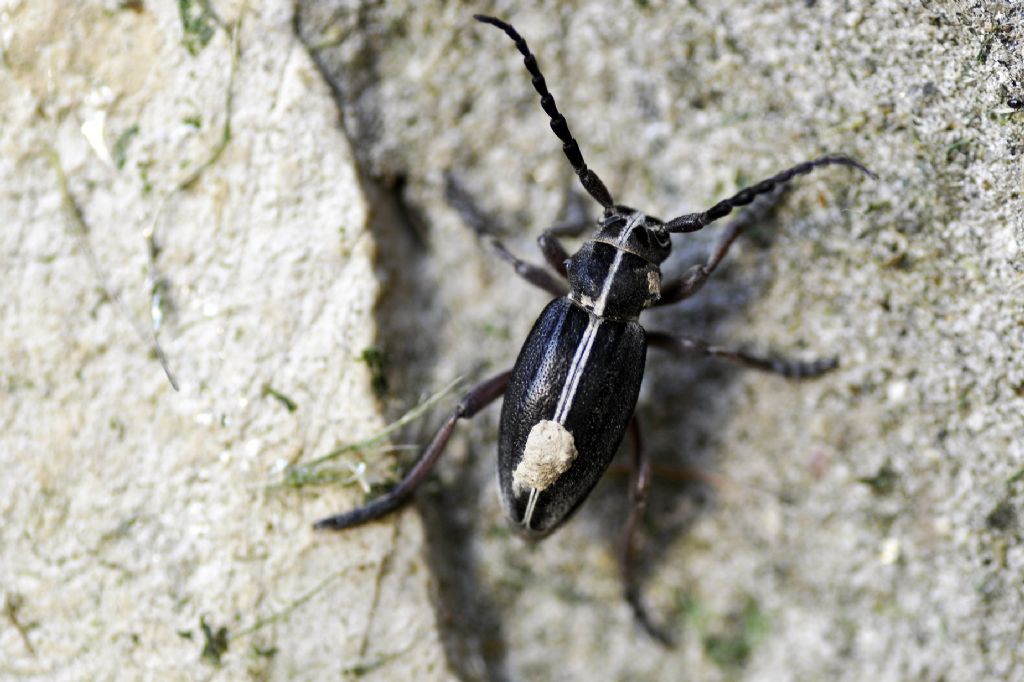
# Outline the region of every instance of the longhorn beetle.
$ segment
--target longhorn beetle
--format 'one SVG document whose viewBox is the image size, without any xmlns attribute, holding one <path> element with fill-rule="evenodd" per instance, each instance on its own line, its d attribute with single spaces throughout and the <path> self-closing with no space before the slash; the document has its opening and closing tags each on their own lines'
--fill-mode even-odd
<svg viewBox="0 0 1024 682">
<path fill-rule="evenodd" d="M 586 221 L 547 229 L 538 240 L 548 265 L 560 276 L 520 260 L 492 237 L 492 246 L 522 277 L 556 297 L 544 309 L 525 342 L 514 367 L 489 378 L 466 393 L 404 479 L 393 490 L 359 508 L 315 522 L 315 529 L 343 529 L 375 520 L 402 506 L 434 467 L 459 420 L 470 418 L 504 394 L 498 449 L 498 474 L 503 510 L 516 530 L 530 538 L 544 537 L 565 522 L 582 503 L 608 467 L 628 429 L 634 444 L 630 508 L 620 557 L 626 597 L 641 625 L 654 637 L 668 643 L 668 636 L 646 615 L 633 574 L 637 535 L 650 481 L 650 467 L 634 412 L 649 345 L 675 354 L 718 357 L 795 379 L 818 376 L 838 366 L 836 358 L 805 362 L 763 358 L 682 335 L 646 330 L 637 321 L 643 309 L 677 303 L 696 293 L 723 259 L 732 243 L 793 178 L 829 164 L 852 167 L 874 177 L 868 169 L 847 155 L 829 155 L 798 164 L 745 189 L 701 212 L 685 214 L 665 222 L 615 202 L 601 179 L 586 164 L 526 42 L 511 25 L 495 17 L 475 15 L 475 19 L 503 30 L 523 56 L 542 107 L 585 191 L 604 208 L 593 237 L 570 257 L 558 237 L 579 235 L 586 227 Z M 726 229 L 706 262 L 662 283 L 660 265 L 670 255 L 672 234 L 695 232 L 744 206 L 749 206 Z M 448 198 L 474 230 L 484 233 L 483 216 L 454 184 L 449 181 Z"/>
</svg>

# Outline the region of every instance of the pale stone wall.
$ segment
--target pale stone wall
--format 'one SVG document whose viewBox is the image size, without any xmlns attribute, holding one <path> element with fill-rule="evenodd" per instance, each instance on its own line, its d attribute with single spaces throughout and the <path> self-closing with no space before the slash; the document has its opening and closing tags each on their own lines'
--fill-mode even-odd
<svg viewBox="0 0 1024 682">
<path fill-rule="evenodd" d="M 283 466 L 369 435 L 381 426 L 361 352 L 375 343 L 374 237 L 367 232 L 367 205 L 329 92 L 293 31 L 290 2 L 217 3 L 209 41 L 189 54 L 177 3 L 144 3 L 138 12 L 109 3 L 8 2 L 2 16 L 0 212 L 3 216 L 0 428 L 0 589 L 8 606 L 0 632 L 0 677 L 7 679 L 337 679 L 345 670 L 376 669 L 379 679 L 445 679 L 447 672 L 428 597 L 430 574 L 422 566 L 420 522 L 410 514 L 355 535 L 314 535 L 311 520 L 362 500 L 357 487 L 297 491 L 280 487 Z M 181 390 L 175 393 L 152 354 L 146 232 L 156 225 L 157 269 L 169 285 L 161 342 Z M 218 665 L 201 657 L 205 640 L 200 621 L 229 638 Z M 83 235 L 62 198 L 53 150 L 89 231 Z M 230 93 L 230 140 L 217 156 Z M 294 401 L 294 412 L 263 390 L 267 385 Z M 236 26 L 238 59 L 232 78 L 233 37 Z M 173 191 L 213 159 L 187 188 Z"/>
</svg>

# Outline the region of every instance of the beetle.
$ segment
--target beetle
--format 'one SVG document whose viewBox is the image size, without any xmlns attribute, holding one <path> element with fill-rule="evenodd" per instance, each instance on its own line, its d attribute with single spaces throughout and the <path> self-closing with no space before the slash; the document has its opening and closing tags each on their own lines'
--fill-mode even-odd
<svg viewBox="0 0 1024 682">
<path fill-rule="evenodd" d="M 634 579 L 635 544 L 650 481 L 650 467 L 634 412 L 644 371 L 648 346 L 679 354 L 717 357 L 792 378 L 816 377 L 838 366 L 835 358 L 803 362 L 755 356 L 738 349 L 716 346 L 690 336 L 643 329 L 638 318 L 646 308 L 678 303 L 699 291 L 742 231 L 772 205 L 793 178 L 828 165 L 848 166 L 875 177 L 865 166 L 847 155 L 828 155 L 798 164 L 742 190 L 705 211 L 686 214 L 664 221 L 613 201 L 612 195 L 595 172 L 588 168 L 527 43 L 511 25 L 493 16 L 473 15 L 476 20 L 503 30 L 521 53 L 545 114 L 585 192 L 602 206 L 603 214 L 592 237 L 570 257 L 559 238 L 580 235 L 588 225 L 584 219 L 545 230 L 538 243 L 551 271 L 522 261 L 491 236 L 491 245 L 525 280 L 553 294 L 525 341 L 513 368 L 490 378 L 468 391 L 401 482 L 391 491 L 354 510 L 316 521 L 315 529 L 344 529 L 380 518 L 401 506 L 435 466 L 459 419 L 469 419 L 504 394 L 498 445 L 498 480 L 503 510 L 512 526 L 527 538 L 540 538 L 550 534 L 574 514 L 608 468 L 628 430 L 634 443 L 630 509 L 620 556 L 625 595 L 641 625 L 656 638 L 668 643 L 669 636 L 648 617 Z M 663 281 L 660 265 L 671 255 L 671 234 L 696 232 L 742 207 L 748 207 L 728 226 L 705 263 L 691 267 L 683 275 Z M 473 230 L 486 237 L 486 219 L 448 175 L 447 199 Z"/>
</svg>

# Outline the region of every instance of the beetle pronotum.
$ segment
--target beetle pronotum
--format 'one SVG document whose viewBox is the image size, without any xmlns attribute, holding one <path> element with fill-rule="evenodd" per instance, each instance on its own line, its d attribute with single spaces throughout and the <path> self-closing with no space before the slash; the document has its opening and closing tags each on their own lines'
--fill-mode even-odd
<svg viewBox="0 0 1024 682">
<path fill-rule="evenodd" d="M 579 235 L 588 227 L 585 221 L 547 229 L 538 240 L 550 270 L 521 261 L 492 237 L 492 247 L 526 279 L 555 297 L 541 313 L 511 370 L 498 373 L 467 392 L 406 476 L 393 490 L 361 507 L 317 522 L 317 529 L 344 529 L 376 519 L 400 507 L 433 469 L 459 419 L 470 418 L 504 394 L 497 458 L 502 508 L 515 529 L 528 537 L 543 537 L 565 522 L 587 497 L 609 465 L 628 429 L 634 442 L 630 514 L 626 522 L 621 561 L 626 596 L 640 623 L 655 637 L 667 642 L 668 636 L 651 622 L 643 607 L 633 574 L 636 537 L 650 480 L 650 468 L 634 413 L 649 345 L 672 353 L 717 357 L 796 379 L 817 376 L 837 366 L 835 358 L 806 362 L 764 358 L 683 335 L 645 330 L 637 320 L 645 308 L 674 304 L 695 295 L 717 267 L 737 237 L 779 193 L 779 189 L 795 177 L 827 165 L 844 165 L 874 175 L 857 161 L 845 155 L 829 155 L 798 164 L 749 187 L 703 211 L 663 221 L 614 202 L 604 183 L 587 165 L 524 39 L 505 21 L 478 14 L 475 19 L 503 30 L 522 54 L 545 113 L 585 191 L 604 208 L 593 237 L 570 257 L 558 238 Z M 671 234 L 695 232 L 744 206 L 749 206 L 725 230 L 706 262 L 663 282 L 660 265 L 671 253 Z M 464 193 L 449 180 L 448 198 L 469 225 L 482 234 L 484 218 Z"/>
</svg>

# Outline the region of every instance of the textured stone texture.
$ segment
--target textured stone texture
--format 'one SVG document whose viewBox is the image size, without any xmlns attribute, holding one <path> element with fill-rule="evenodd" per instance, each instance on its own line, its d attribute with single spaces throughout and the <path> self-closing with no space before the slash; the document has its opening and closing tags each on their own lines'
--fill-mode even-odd
<svg viewBox="0 0 1024 682">
<path fill-rule="evenodd" d="M 423 498 L 450 659 L 467 679 L 1023 679 L 1024 554 L 1019 520 L 1024 468 L 1021 153 L 1024 114 L 1010 114 L 1005 102 L 1024 88 L 1024 14 L 1011 2 L 762 2 L 485 4 L 308 2 L 300 10 L 299 30 L 332 84 L 363 171 L 381 187 L 405 180 L 376 204 L 405 200 L 409 230 L 383 227 L 380 258 L 386 272 L 381 338 L 399 401 L 459 374 L 479 378 L 508 365 L 545 300 L 474 239 L 443 201 L 443 171 L 450 168 L 496 218 L 495 227 L 513 251 L 539 262 L 532 240 L 556 217 L 573 179 L 512 44 L 498 30 L 471 22 L 471 11 L 489 11 L 512 21 L 532 46 L 589 165 L 603 177 L 618 200 L 666 217 L 708 206 L 740 185 L 817 154 L 843 150 L 877 170 L 878 182 L 835 168 L 801 179 L 775 219 L 737 247 L 727 268 L 692 303 L 644 318 L 649 325 L 806 357 L 839 354 L 843 367 L 826 379 L 797 383 L 704 361 L 677 361 L 652 353 L 640 408 L 651 451 L 661 465 L 697 464 L 716 474 L 714 487 L 660 480 L 650 507 L 646 589 L 652 609 L 678 633 L 679 648 L 665 651 L 638 631 L 619 595 L 614 552 L 625 510 L 623 476 L 611 476 L 571 524 L 534 548 L 507 535 L 493 485 L 494 410 L 456 442 L 440 473 L 443 485 Z M 719 228 L 677 239 L 679 255 L 666 270 L 679 272 L 708 248 Z M 412 282 L 415 294 L 400 294 L 393 283 Z M 416 323 L 433 335 L 402 333 Z"/>
<path fill-rule="evenodd" d="M 287 3 L 215 4 L 224 24 L 194 57 L 184 48 L 178 11 L 153 2 L 137 13 L 108 4 L 8 3 L 2 29 L 2 262 L 0 588 L 17 607 L 0 630 L 0 672 L 10 676 L 238 678 L 352 677 L 501 679 L 902 680 L 1024 679 L 1024 556 L 1020 512 L 1024 491 L 1024 281 L 1021 155 L 1024 118 L 1004 105 L 1024 90 L 1024 13 L 1010 2 L 816 2 L 566 3 L 462 5 L 325 1 L 299 3 L 296 40 Z M 443 200 L 443 171 L 455 172 L 514 251 L 539 262 L 532 240 L 556 217 L 574 181 L 513 46 L 500 32 L 470 20 L 472 11 L 490 11 L 512 21 L 532 45 L 585 156 L 620 201 L 665 217 L 708 206 L 740 185 L 817 154 L 844 150 L 880 174 L 877 183 L 839 168 L 802 178 L 772 221 L 739 243 L 726 268 L 691 303 L 644 318 L 647 325 L 802 357 L 839 354 L 842 368 L 819 381 L 796 383 L 712 363 L 651 355 L 639 410 L 660 474 L 648 512 L 645 589 L 652 611 L 678 635 L 679 647 L 666 651 L 639 631 L 621 598 L 614 552 L 626 510 L 623 475 L 611 474 L 572 523 L 535 547 L 509 535 L 494 485 L 495 408 L 458 433 L 436 478 L 421 494 L 422 530 L 414 513 L 335 537 L 314 536 L 307 521 L 361 500 L 358 487 L 267 491 L 286 462 L 315 456 L 380 428 L 361 350 L 376 345 L 385 356 L 385 416 L 392 417 L 458 375 L 474 381 L 509 365 L 545 299 L 474 239 Z M 55 148 L 92 231 L 88 242 L 135 320 L 148 325 L 146 228 L 159 217 L 159 259 L 174 303 L 161 336 L 183 391 L 175 395 L 132 326 L 107 298 L 62 205 L 46 146 Z M 231 56 L 229 28 L 243 13 L 231 142 L 189 190 L 163 198 L 208 157 L 220 135 Z M 218 669 L 200 660 L 199 618 L 237 634 L 275 613 L 282 617 L 232 642 Z M 80 130 L 101 111 L 108 145 L 138 124 L 119 171 L 100 159 Z M 673 273 L 702 256 L 719 230 L 678 238 Z M 391 481 L 393 457 L 369 453 L 370 481 Z M 401 440 L 423 444 L 442 415 L 418 422 Z M 296 400 L 294 414 L 261 390 L 265 383 Z M 698 465 L 704 482 L 670 475 Z M 321 78 L 333 87 L 341 131 Z M 338 573 L 307 602 L 298 599 Z"/>
<path fill-rule="evenodd" d="M 290 2 L 218 3 L 208 42 L 188 52 L 177 3 L 143 3 L 138 12 L 109 3 L 7 2 L 0 15 L 3 42 L 0 175 L 0 291 L 0 588 L 8 608 L 0 629 L 0 677 L 43 679 L 337 679 L 347 669 L 381 679 L 443 679 L 448 676 L 435 628 L 417 518 L 407 514 L 356 535 L 314 535 L 310 521 L 363 499 L 356 486 L 302 492 L 280 487 L 284 463 L 325 454 L 335 443 L 358 440 L 382 426 L 360 353 L 375 342 L 373 309 L 378 290 L 365 202 L 335 107 L 306 50 L 294 37 Z M 174 392 L 150 352 L 147 229 L 157 225 L 157 262 L 170 298 L 161 338 L 181 392 Z M 57 155 L 90 232 L 82 236 L 63 202 L 49 150 Z M 218 666 L 203 658 L 201 619 L 230 639 Z M 173 192 L 210 158 L 223 137 L 229 82 L 232 95 L 231 140 L 188 188 Z M 232 83 L 232 28 L 239 24 L 238 59 Z M 263 390 L 266 384 L 295 402 L 294 412 Z M 119 294 L 126 314 L 106 294 Z"/>
</svg>

